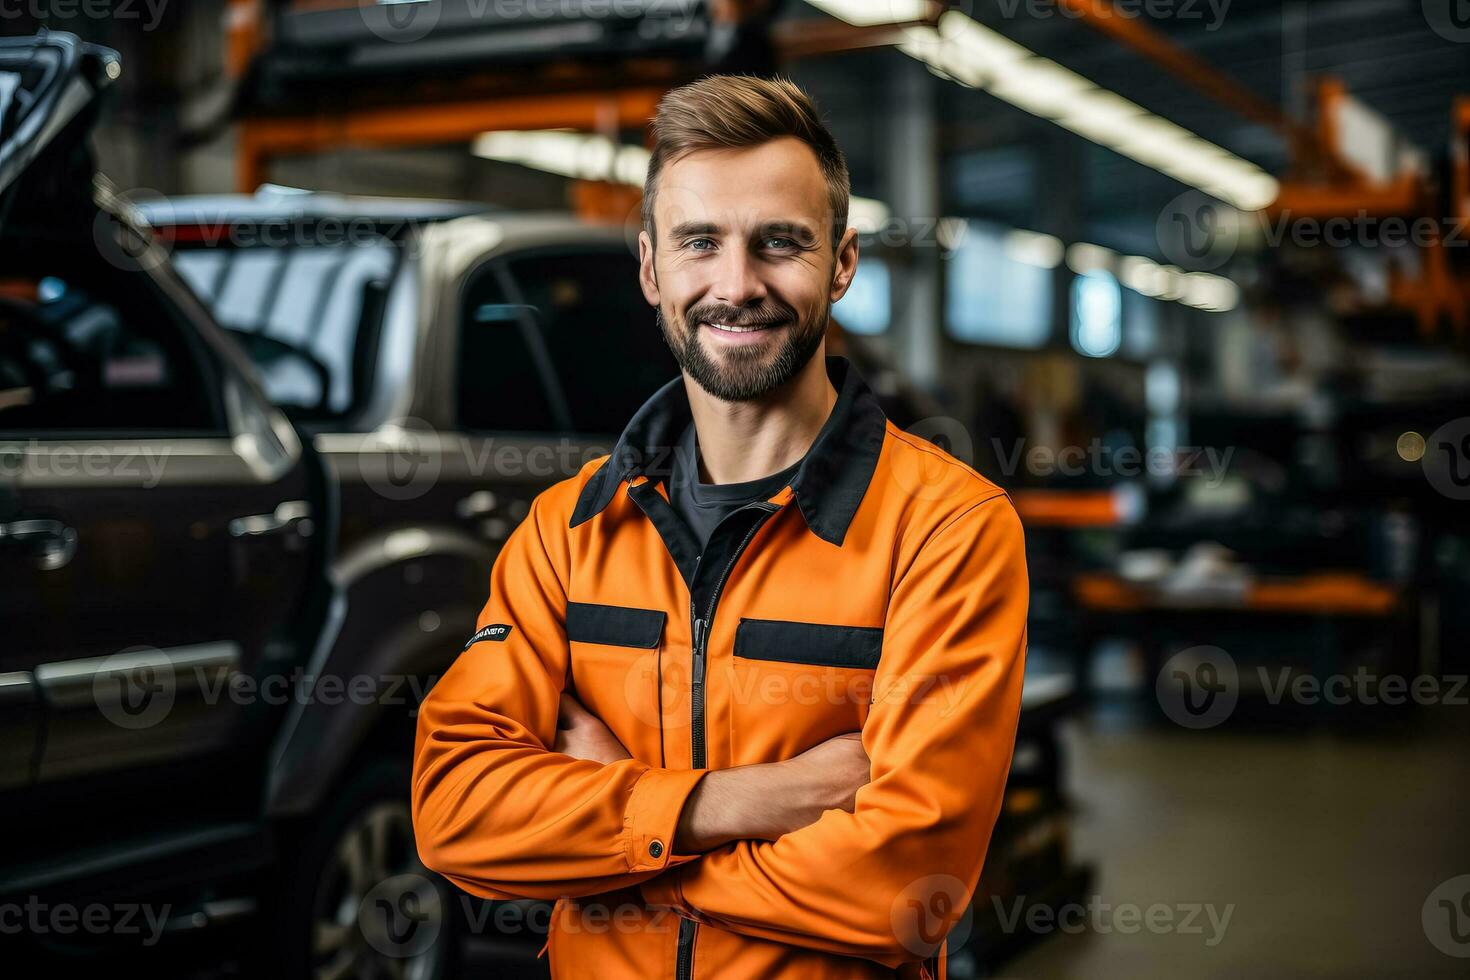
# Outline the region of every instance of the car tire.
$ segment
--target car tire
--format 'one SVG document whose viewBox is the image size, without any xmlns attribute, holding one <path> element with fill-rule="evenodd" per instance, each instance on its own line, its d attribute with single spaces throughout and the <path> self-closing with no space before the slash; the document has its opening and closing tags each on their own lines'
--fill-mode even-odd
<svg viewBox="0 0 1470 980">
<path fill-rule="evenodd" d="M 275 976 L 293 980 L 441 980 L 453 974 L 460 931 L 452 891 L 443 878 L 422 867 L 414 840 L 408 800 L 409 766 L 401 760 L 380 759 L 369 762 L 348 779 L 341 792 L 300 830 L 283 832 L 279 857 L 281 871 L 276 904 L 276 942 L 270 943 Z"/>
</svg>

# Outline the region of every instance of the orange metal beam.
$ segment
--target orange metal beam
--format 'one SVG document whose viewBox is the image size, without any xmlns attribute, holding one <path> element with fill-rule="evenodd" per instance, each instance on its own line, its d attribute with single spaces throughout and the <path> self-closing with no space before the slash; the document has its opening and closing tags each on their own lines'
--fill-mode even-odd
<svg viewBox="0 0 1470 980">
<path fill-rule="evenodd" d="M 597 93 L 575 93 L 374 109 L 295 117 L 248 118 L 241 121 L 239 179 L 242 191 L 252 191 L 264 180 L 266 164 L 274 157 L 349 148 L 376 148 L 466 142 L 482 132 L 497 130 L 561 128 L 601 131 L 611 124 L 621 127 L 644 126 L 653 115 L 663 88 L 641 88 Z"/>
<path fill-rule="evenodd" d="M 1371 218 L 1423 215 L 1427 204 L 1422 182 L 1412 175 L 1405 175 L 1391 184 L 1380 186 L 1359 182 L 1346 183 L 1282 182 L 1277 198 L 1266 210 L 1269 219 L 1274 220 L 1279 216 L 1286 216 L 1291 220 L 1328 218 L 1346 215 L 1361 215 Z"/>
<path fill-rule="evenodd" d="M 1105 35 L 1133 49 L 1216 102 L 1247 118 L 1278 131 L 1296 148 L 1311 153 L 1314 143 L 1311 131 L 1289 116 L 1278 106 L 1264 99 L 1201 59 L 1181 48 L 1145 24 L 1139 16 L 1126 14 L 1117 9 L 1110 0 L 1058 0 L 1059 4 Z"/>
<path fill-rule="evenodd" d="M 1239 601 L 1230 601 L 1212 597 L 1195 598 L 1165 594 L 1149 587 L 1129 582 L 1108 572 L 1083 572 L 1073 578 L 1073 590 L 1081 605 L 1090 610 L 1117 612 L 1145 612 L 1156 609 L 1235 609 L 1265 613 L 1381 617 L 1393 614 L 1400 605 L 1400 593 L 1395 589 L 1352 572 L 1324 572 L 1292 578 L 1269 578 L 1251 583 Z"/>
<path fill-rule="evenodd" d="M 1018 515 L 1026 526 L 1081 527 L 1111 527 L 1122 523 L 1123 518 L 1114 494 L 1109 490 L 1097 491 L 1018 490 L 1010 494 Z"/>
<path fill-rule="evenodd" d="M 569 190 L 570 202 L 578 215 L 587 220 L 629 225 L 636 225 L 640 219 L 641 188 L 602 181 L 578 180 L 572 182 Z"/>
<path fill-rule="evenodd" d="M 780 58 L 785 61 L 877 47 L 896 45 L 905 39 L 905 30 L 913 27 L 932 26 L 936 21 L 932 20 L 861 26 L 853 25 L 831 18 L 814 18 L 777 24 L 772 31 L 772 41 Z"/>
<path fill-rule="evenodd" d="M 242 77 L 263 42 L 264 34 L 262 0 L 228 0 L 225 28 L 226 32 L 225 61 L 227 75 L 234 80 Z"/>
</svg>

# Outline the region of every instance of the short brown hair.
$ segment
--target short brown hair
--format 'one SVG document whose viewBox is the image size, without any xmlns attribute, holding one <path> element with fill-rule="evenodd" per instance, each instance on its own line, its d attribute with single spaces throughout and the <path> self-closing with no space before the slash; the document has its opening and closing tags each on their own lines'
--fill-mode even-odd
<svg viewBox="0 0 1470 980">
<path fill-rule="evenodd" d="M 654 142 L 643 192 L 641 217 L 644 228 L 656 240 L 653 206 L 662 167 L 688 153 L 704 149 L 751 147 L 786 136 L 797 138 L 812 148 L 827 184 L 832 223 L 832 243 L 835 251 L 847 227 L 851 183 L 845 158 L 809 96 L 786 78 L 769 79 L 742 75 L 711 75 L 668 92 L 661 100 L 651 126 Z"/>
</svg>

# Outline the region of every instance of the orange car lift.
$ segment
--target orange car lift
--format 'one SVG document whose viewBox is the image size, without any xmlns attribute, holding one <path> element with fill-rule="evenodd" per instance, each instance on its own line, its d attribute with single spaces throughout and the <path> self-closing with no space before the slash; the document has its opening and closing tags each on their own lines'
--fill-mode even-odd
<svg viewBox="0 0 1470 980">
<path fill-rule="evenodd" d="M 1090 572 L 1077 575 L 1073 580 L 1073 591 L 1084 608 L 1095 611 L 1118 612 L 1140 612 L 1152 609 L 1230 609 L 1295 614 L 1382 617 L 1394 612 L 1400 601 L 1399 591 L 1355 573 L 1323 573 L 1294 577 L 1271 577 L 1252 582 L 1237 602 L 1217 598 L 1197 599 L 1185 596 L 1170 596 L 1149 588 L 1128 582 L 1111 573 Z"/>
<path fill-rule="evenodd" d="M 363 109 L 289 117 L 247 118 L 240 120 L 237 181 L 241 191 L 250 192 L 266 181 L 269 163 L 272 158 L 346 148 L 377 148 L 468 142 L 481 133 L 496 130 L 564 128 L 605 133 L 645 126 L 668 86 L 644 84 L 621 89 L 587 90 L 535 96 L 494 97 L 465 101 Z M 814 19 L 780 26 L 772 39 L 784 58 L 808 57 L 896 43 L 902 39 L 904 28 L 927 22 L 856 26 L 833 20 Z M 232 78 L 242 78 L 250 62 L 266 43 L 262 0 L 229 0 L 227 19 L 227 65 Z M 638 189 L 584 179 L 573 183 L 572 204 L 583 216 L 624 219 L 637 204 Z M 662 66 L 670 84 L 678 82 L 677 65 Z M 348 6 L 353 0 L 316 0 L 321 6 Z"/>
<path fill-rule="evenodd" d="M 1136 16 L 1123 16 L 1109 0 L 1057 0 L 1063 6 L 1092 27 L 1143 55 L 1209 98 L 1247 118 L 1276 130 L 1287 141 L 1294 162 L 1275 202 L 1267 210 L 1267 218 L 1396 217 L 1411 218 L 1435 214 L 1435 191 L 1427 175 L 1405 170 L 1386 182 L 1372 179 L 1338 152 L 1340 134 L 1335 129 L 1336 109 L 1348 96 L 1342 81 L 1328 76 L 1317 79 L 1314 124 L 1306 126 L 1158 33 Z M 1421 335 L 1431 337 L 1446 322 L 1462 342 L 1470 331 L 1470 273 L 1451 270 L 1440 223 L 1436 221 L 1422 249 L 1417 275 L 1393 267 L 1388 291 L 1391 305 L 1414 313 Z M 1470 219 L 1470 98 L 1461 96 L 1453 109 L 1451 190 L 1455 204 L 1451 218 Z"/>
</svg>

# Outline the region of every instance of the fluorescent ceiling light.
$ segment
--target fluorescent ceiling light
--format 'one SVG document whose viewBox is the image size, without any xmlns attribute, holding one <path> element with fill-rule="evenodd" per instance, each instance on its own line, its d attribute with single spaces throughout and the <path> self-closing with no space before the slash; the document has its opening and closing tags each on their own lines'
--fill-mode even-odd
<svg viewBox="0 0 1470 980">
<path fill-rule="evenodd" d="M 512 163 L 573 178 L 613 182 L 641 188 L 644 184 L 651 154 L 646 147 L 618 143 L 602 135 L 562 129 L 524 131 L 493 131 L 480 134 L 471 145 L 473 154 L 482 158 Z M 849 226 L 863 233 L 877 232 L 889 219 L 892 211 L 884 202 L 852 195 L 849 202 Z"/>
<path fill-rule="evenodd" d="M 1020 229 L 1011 229 L 1005 235 L 1006 254 L 1015 260 L 1053 268 L 1064 258 L 1068 268 L 1078 275 L 1107 271 L 1128 288 L 1150 298 L 1176 302 L 1208 312 L 1229 312 L 1240 303 L 1240 288 L 1228 277 L 1203 272 L 1185 272 L 1174 265 L 1163 265 L 1145 256 L 1121 255 L 1113 250 L 1093 243 L 1079 242 L 1064 247 L 1061 241 L 1052 236 Z M 1036 259 L 1054 255 L 1056 259 L 1048 263 Z"/>
<path fill-rule="evenodd" d="M 1050 235 L 1019 229 L 1011 229 L 1005 234 L 1004 247 L 1006 255 L 1013 260 L 1021 263 L 1049 269 L 1055 268 L 1061 263 L 1064 253 L 1064 247 L 1060 239 Z"/>
<path fill-rule="evenodd" d="M 1066 249 L 1066 262 L 1070 270 L 1080 275 L 1099 270 L 1113 271 L 1116 253 L 1109 249 L 1093 244 L 1080 242 L 1073 244 Z"/>
<path fill-rule="evenodd" d="M 1255 164 L 1251 163 L 991 30 L 957 9 L 942 13 L 936 27 L 909 27 L 898 49 L 961 84 L 981 88 L 1023 110 L 1050 121 L 1246 211 L 1259 210 L 1274 201 L 1280 188 L 1276 179 Z M 913 4 L 903 0 L 806 0 L 810 5 L 851 24 L 899 23 L 913 18 Z"/>
<path fill-rule="evenodd" d="M 822 3 L 811 0 L 815 6 L 836 17 L 856 26 L 873 26 L 883 24 L 917 21 L 928 19 L 937 4 L 934 0 L 857 0 L 853 2 Z"/>
</svg>

